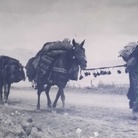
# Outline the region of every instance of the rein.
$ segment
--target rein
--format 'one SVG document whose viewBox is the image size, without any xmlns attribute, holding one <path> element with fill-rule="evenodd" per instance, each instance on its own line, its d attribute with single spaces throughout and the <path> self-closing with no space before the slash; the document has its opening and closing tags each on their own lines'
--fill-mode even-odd
<svg viewBox="0 0 138 138">
<path fill-rule="evenodd" d="M 124 65 L 111 66 L 105 67 L 93 68 L 83 69 L 84 71 L 87 70 L 85 71 L 89 70 L 93 70 L 104 69 L 115 68 L 122 67 L 126 67 L 126 64 L 122 64 Z"/>
<path fill-rule="evenodd" d="M 105 75 L 105 74 L 108 74 L 109 75 L 112 73 L 110 71 L 109 72 L 106 72 L 106 71 L 102 71 L 102 69 L 104 70 L 104 69 L 109 69 L 109 68 L 119 68 L 119 67 L 126 67 L 126 64 L 123 64 L 123 65 L 117 65 L 117 66 L 99 67 L 99 68 L 87 68 L 87 69 L 83 69 L 85 76 L 88 76 L 92 74 L 89 71 L 101 70 L 100 73 L 98 72 L 97 73 L 94 72 L 93 75 L 95 77 L 99 76 L 99 75 Z M 80 77 L 79 77 L 79 80 L 83 79 L 82 70 L 80 70 Z M 118 74 L 120 74 L 121 72 L 120 70 L 117 70 Z M 88 71 L 88 72 L 87 71 Z M 127 73 L 127 72 L 126 73 Z"/>
</svg>

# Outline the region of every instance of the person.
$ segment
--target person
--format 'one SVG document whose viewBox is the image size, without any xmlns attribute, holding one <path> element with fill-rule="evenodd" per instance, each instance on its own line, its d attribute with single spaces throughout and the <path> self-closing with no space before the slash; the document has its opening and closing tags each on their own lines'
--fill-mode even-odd
<svg viewBox="0 0 138 138">
<path fill-rule="evenodd" d="M 137 119 L 138 117 L 138 43 L 134 42 L 130 42 L 127 46 L 123 47 L 125 48 L 119 52 L 120 54 L 120 55 L 126 63 L 126 72 L 130 73 L 129 74 L 129 82 L 130 84 L 129 89 L 127 95 L 127 96 L 129 100 L 129 104 L 130 110 L 131 108 L 134 116 L 134 119 Z"/>
</svg>

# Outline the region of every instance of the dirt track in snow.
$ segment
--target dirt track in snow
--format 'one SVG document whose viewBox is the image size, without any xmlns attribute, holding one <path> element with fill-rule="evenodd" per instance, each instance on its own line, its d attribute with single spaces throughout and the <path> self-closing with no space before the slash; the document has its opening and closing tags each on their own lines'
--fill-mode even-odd
<svg viewBox="0 0 138 138">
<path fill-rule="evenodd" d="M 0 124 L 3 131 L 0 131 L 0 136 L 10 138 L 40 138 L 38 137 L 45 138 L 95 138 L 93 137 L 102 138 L 138 138 L 138 120 L 132 120 L 132 116 L 131 111 L 128 107 L 128 101 L 125 95 L 109 94 L 96 93 L 88 92 L 84 89 L 76 89 L 74 90 L 69 88 L 65 89 L 66 103 L 66 110 L 64 111 L 61 110 L 61 100 L 58 101 L 57 108 L 50 111 L 47 109 L 46 102 L 46 97 L 44 92 L 42 93 L 41 98 L 41 112 L 36 112 L 37 95 L 36 90 L 30 87 L 13 87 L 9 99 L 9 106 L 0 105 L 1 114 L 0 115 Z M 52 98 L 52 102 L 54 100 L 56 92 L 56 88 L 53 88 L 50 94 Z M 15 126 L 13 130 L 9 132 L 10 126 Z M 5 123 L 5 122 L 1 120 L 7 120 L 7 117 L 10 121 Z"/>
</svg>

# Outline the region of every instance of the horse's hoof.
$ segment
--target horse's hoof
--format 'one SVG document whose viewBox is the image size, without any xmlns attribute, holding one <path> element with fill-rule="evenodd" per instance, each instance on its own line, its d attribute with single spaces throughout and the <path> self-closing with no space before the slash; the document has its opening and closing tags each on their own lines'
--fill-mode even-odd
<svg viewBox="0 0 138 138">
<path fill-rule="evenodd" d="M 138 112 L 134 112 L 133 110 L 133 120 L 137 120 L 138 118 Z"/>
<path fill-rule="evenodd" d="M 64 107 L 60 109 L 62 110 L 60 111 L 66 112 L 66 108 Z"/>
<path fill-rule="evenodd" d="M 48 112 L 52 112 L 52 108 L 48 107 L 47 110 Z"/>
<path fill-rule="evenodd" d="M 36 112 L 41 112 L 41 109 L 38 109 L 37 107 Z"/>
<path fill-rule="evenodd" d="M 53 108 L 56 108 L 56 104 L 53 104 Z"/>
<path fill-rule="evenodd" d="M 52 110 L 53 115 L 54 114 L 57 114 L 57 111 L 56 110 Z"/>
<path fill-rule="evenodd" d="M 70 114 L 66 112 L 65 111 L 63 115 L 66 116 L 68 116 Z"/>
<path fill-rule="evenodd" d="M 8 103 L 4 103 L 5 106 L 8 106 Z"/>
<path fill-rule="evenodd" d="M 47 106 L 48 108 L 52 108 L 51 104 L 48 104 Z"/>
<path fill-rule="evenodd" d="M 132 120 L 133 118 L 133 120 L 137 120 L 137 117 L 133 116 Z"/>
</svg>

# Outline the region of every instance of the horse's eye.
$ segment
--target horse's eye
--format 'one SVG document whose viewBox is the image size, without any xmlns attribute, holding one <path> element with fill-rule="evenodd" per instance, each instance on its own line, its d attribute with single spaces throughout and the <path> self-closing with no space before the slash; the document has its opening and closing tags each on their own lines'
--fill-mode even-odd
<svg viewBox="0 0 138 138">
<path fill-rule="evenodd" d="M 75 50 L 76 55 L 78 53 L 80 52 L 77 50 Z"/>
<path fill-rule="evenodd" d="M 75 56 L 71 57 L 74 59 L 75 59 Z"/>
<path fill-rule="evenodd" d="M 75 50 L 75 46 L 74 45 L 72 49 Z"/>
</svg>

